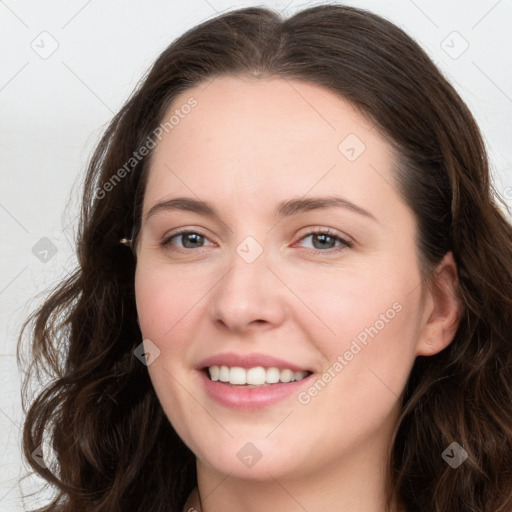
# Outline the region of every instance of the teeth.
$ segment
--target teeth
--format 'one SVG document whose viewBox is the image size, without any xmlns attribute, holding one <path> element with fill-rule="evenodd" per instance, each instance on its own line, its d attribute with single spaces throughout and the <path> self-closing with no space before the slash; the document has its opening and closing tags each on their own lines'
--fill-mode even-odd
<svg viewBox="0 0 512 512">
<path fill-rule="evenodd" d="M 294 381 L 299 381 L 306 377 L 309 372 L 301 371 L 295 372 L 289 369 L 280 370 L 275 367 L 265 368 L 260 366 L 247 369 L 239 367 L 230 367 L 222 365 L 223 366 L 212 366 L 208 368 L 209 373 L 211 380 L 224 382 L 234 385 L 245 385 L 262 386 L 268 384 L 274 384 L 280 382 L 286 383 Z"/>
</svg>

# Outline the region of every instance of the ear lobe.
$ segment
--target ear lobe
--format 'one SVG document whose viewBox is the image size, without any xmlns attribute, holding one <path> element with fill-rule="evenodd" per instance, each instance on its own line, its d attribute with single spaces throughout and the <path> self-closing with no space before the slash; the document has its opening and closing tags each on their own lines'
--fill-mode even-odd
<svg viewBox="0 0 512 512">
<path fill-rule="evenodd" d="M 422 331 L 417 348 L 417 355 L 429 356 L 438 353 L 451 343 L 456 333 L 462 316 L 463 308 L 458 296 L 458 289 L 459 285 L 456 264 L 451 251 L 446 253 L 433 274 L 431 288 L 427 293 L 430 295 L 431 313 Z"/>
</svg>

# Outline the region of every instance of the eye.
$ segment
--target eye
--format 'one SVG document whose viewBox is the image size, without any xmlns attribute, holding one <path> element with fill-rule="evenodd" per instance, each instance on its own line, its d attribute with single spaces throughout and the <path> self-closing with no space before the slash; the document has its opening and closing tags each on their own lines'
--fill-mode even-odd
<svg viewBox="0 0 512 512">
<path fill-rule="evenodd" d="M 315 230 L 307 234 L 300 239 L 302 241 L 311 238 L 312 247 L 306 248 L 311 251 L 315 252 L 328 252 L 332 250 L 337 251 L 352 247 L 353 243 L 342 238 L 330 229 L 325 228 L 321 229 Z"/>
<path fill-rule="evenodd" d="M 167 247 L 173 245 L 177 245 L 177 248 L 182 250 L 187 249 L 195 249 L 204 247 L 205 240 L 209 240 L 205 236 L 197 232 L 193 231 L 182 231 L 173 235 L 164 239 L 161 244 L 162 246 Z M 181 241 L 181 245 L 173 242 L 176 239 Z"/>
<path fill-rule="evenodd" d="M 327 228 L 315 230 L 310 232 L 301 238 L 300 241 L 304 241 L 311 237 L 312 247 L 306 247 L 307 251 L 318 252 L 336 252 L 348 247 L 352 247 L 352 242 L 346 240 L 338 235 L 333 231 Z M 164 248 L 168 248 L 172 250 L 183 251 L 191 249 L 200 249 L 204 247 L 207 240 L 210 246 L 216 245 L 208 241 L 207 237 L 198 232 L 189 230 L 184 230 L 165 238 L 161 243 Z M 176 243 L 177 239 L 181 243 Z"/>
</svg>

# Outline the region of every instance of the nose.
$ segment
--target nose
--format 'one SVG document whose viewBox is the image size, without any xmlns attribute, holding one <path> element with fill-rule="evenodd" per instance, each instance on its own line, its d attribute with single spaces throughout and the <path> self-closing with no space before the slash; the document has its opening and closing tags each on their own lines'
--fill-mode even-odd
<svg viewBox="0 0 512 512">
<path fill-rule="evenodd" d="M 210 304 L 209 313 L 213 321 L 219 328 L 239 334 L 246 334 L 251 331 L 272 329 L 283 323 L 286 315 L 286 286 L 277 278 L 265 250 L 256 260 L 251 262 L 234 250 L 229 269 L 210 293 Z"/>
</svg>

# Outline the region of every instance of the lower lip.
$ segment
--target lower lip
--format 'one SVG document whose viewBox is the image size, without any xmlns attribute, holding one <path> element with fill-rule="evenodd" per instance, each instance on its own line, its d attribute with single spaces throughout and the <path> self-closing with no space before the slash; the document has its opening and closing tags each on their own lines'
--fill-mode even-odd
<svg viewBox="0 0 512 512">
<path fill-rule="evenodd" d="M 289 397 L 294 394 L 297 394 L 305 385 L 309 385 L 309 379 L 314 375 L 312 374 L 299 381 L 294 381 L 287 383 L 277 383 L 266 386 L 253 388 L 233 387 L 219 381 L 213 381 L 208 377 L 204 371 L 200 371 L 201 377 L 208 395 L 214 400 L 222 405 L 232 408 L 251 411 L 263 409 Z"/>
</svg>

